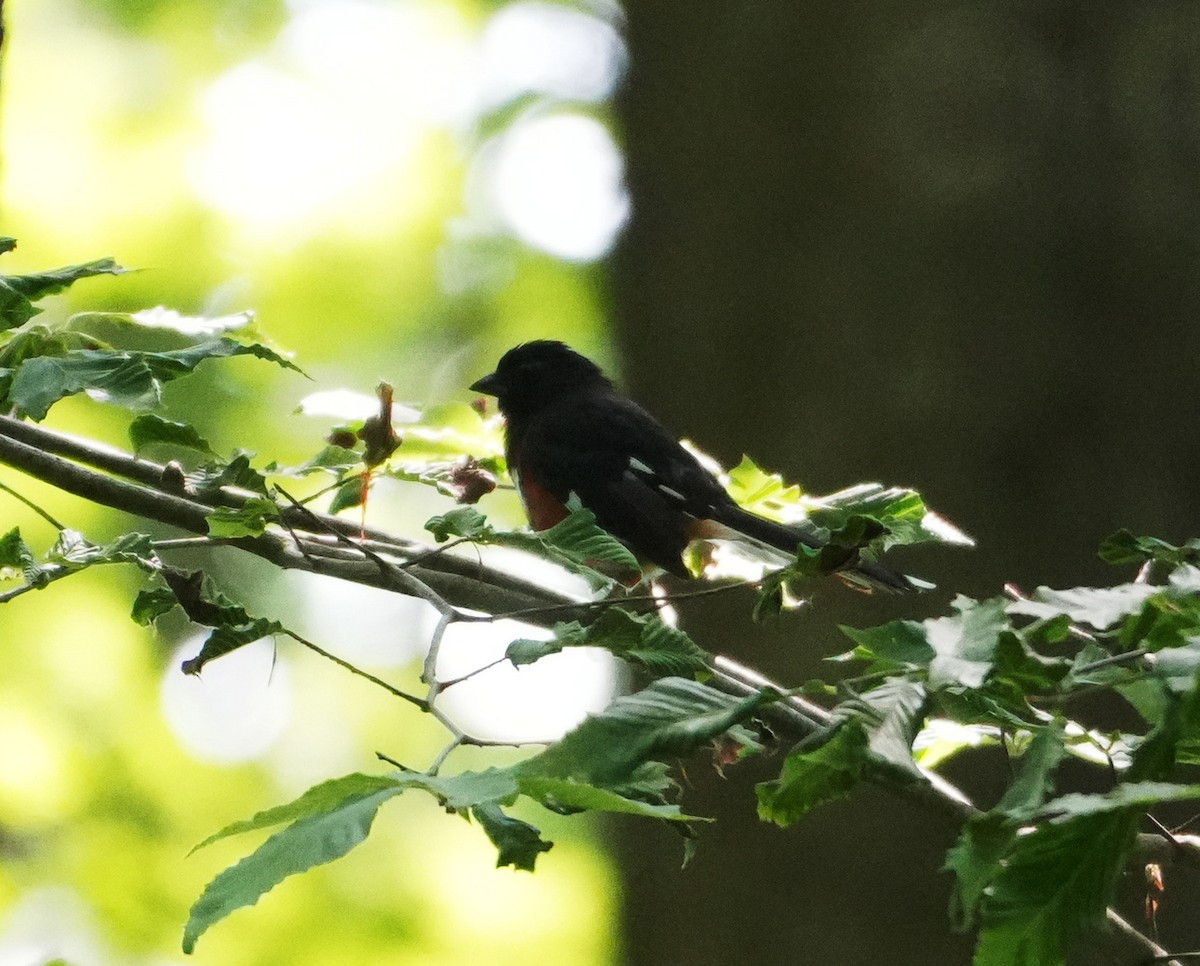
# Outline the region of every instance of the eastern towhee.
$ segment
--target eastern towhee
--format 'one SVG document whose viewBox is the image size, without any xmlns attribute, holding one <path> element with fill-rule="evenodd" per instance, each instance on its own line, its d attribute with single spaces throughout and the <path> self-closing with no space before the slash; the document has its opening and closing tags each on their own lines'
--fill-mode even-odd
<svg viewBox="0 0 1200 966">
<path fill-rule="evenodd" d="M 801 545 L 821 546 L 813 536 L 740 508 L 720 483 L 670 432 L 635 402 L 619 392 L 594 363 L 560 342 L 543 340 L 521 344 L 505 353 L 494 372 L 476 381 L 469 389 L 497 397 L 499 409 L 506 419 L 506 457 L 510 473 L 519 490 L 532 528 L 544 531 L 566 517 L 571 494 L 595 515 L 598 525 L 625 543 L 636 555 L 680 577 L 692 577 L 683 560 L 684 551 L 693 540 L 730 540 L 765 545 L 793 559 Z M 905 576 L 851 553 L 844 571 L 850 583 L 902 593 L 915 589 Z"/>
</svg>

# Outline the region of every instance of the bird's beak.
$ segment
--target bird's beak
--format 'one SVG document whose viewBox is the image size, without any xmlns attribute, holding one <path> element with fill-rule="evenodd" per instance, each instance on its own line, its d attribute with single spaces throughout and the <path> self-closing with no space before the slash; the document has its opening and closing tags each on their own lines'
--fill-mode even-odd
<svg viewBox="0 0 1200 966">
<path fill-rule="evenodd" d="M 470 391 L 498 397 L 500 395 L 503 388 L 501 381 L 495 372 L 481 378 L 468 387 Z"/>
</svg>

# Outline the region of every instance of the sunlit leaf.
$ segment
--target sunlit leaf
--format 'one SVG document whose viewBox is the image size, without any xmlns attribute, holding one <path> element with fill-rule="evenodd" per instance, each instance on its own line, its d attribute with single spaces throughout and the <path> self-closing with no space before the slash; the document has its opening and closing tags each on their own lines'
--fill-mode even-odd
<svg viewBox="0 0 1200 966">
<path fill-rule="evenodd" d="M 815 746 L 805 743 L 789 754 L 778 779 L 761 783 L 756 788 L 759 818 L 784 827 L 792 825 L 817 806 L 845 797 L 862 778 L 869 754 L 869 738 L 865 727 L 857 719 L 848 719 L 824 742 Z"/>
<path fill-rule="evenodd" d="M 925 621 L 928 640 L 937 654 L 930 665 L 929 678 L 931 686 L 962 685 L 971 688 L 978 688 L 991 670 L 1000 633 L 1007 625 L 1003 599 L 997 598 L 980 602 L 959 595 L 952 604 L 957 614 Z"/>
<path fill-rule="evenodd" d="M 49 581 L 49 576 L 38 564 L 32 551 L 22 538 L 19 528 L 13 528 L 0 538 L 0 577 L 20 574 L 32 586 L 45 586 Z"/>
<path fill-rule="evenodd" d="M 1009 613 L 1043 618 L 1065 613 L 1075 623 L 1087 624 L 1101 630 L 1112 627 L 1126 616 L 1136 612 L 1147 599 L 1159 591 L 1153 585 L 1137 583 L 1105 588 L 1081 587 L 1058 591 L 1040 586 L 1028 601 L 1024 599 L 1009 602 L 1007 608 Z"/>
<path fill-rule="evenodd" d="M 0 275 L 0 331 L 17 327 L 42 310 L 33 304 L 42 298 L 62 291 L 80 279 L 103 274 L 115 275 L 127 272 L 110 257 L 90 262 L 66 267 L 55 270 L 18 276 Z"/>
<path fill-rule="evenodd" d="M 601 787 L 616 788 L 628 781 L 646 761 L 682 756 L 752 716 L 758 708 L 778 697 L 774 691 L 763 691 L 741 700 L 689 679 L 664 677 L 642 691 L 616 699 L 602 714 L 591 716 L 558 743 L 517 766 L 519 776 L 564 778 Z"/>
<path fill-rule="evenodd" d="M 237 909 L 255 903 L 264 894 L 289 876 L 341 857 L 365 840 L 380 806 L 403 790 L 402 786 L 393 783 L 386 787 L 365 787 L 351 792 L 338 801 L 295 820 L 291 825 L 270 837 L 254 852 L 220 874 L 210 882 L 192 908 L 184 932 L 182 947 L 185 953 L 192 953 L 199 937 L 210 927 Z"/>
<path fill-rule="evenodd" d="M 222 339 L 167 352 L 139 352 L 104 350 L 70 350 L 63 356 L 30 358 L 18 367 L 10 390 L 10 403 L 35 421 L 44 418 L 49 408 L 60 399 L 84 391 L 97 398 L 133 409 L 151 408 L 159 404 L 163 384 L 190 372 L 207 359 L 251 355 L 299 372 L 296 366 L 272 350 L 257 344 L 244 344 L 231 339 Z"/>
<path fill-rule="evenodd" d="M 678 675 L 709 670 L 709 655 L 696 645 L 688 635 L 651 615 L 636 615 L 619 608 L 608 608 L 592 623 L 585 626 L 577 622 L 558 623 L 553 629 L 554 637 L 549 640 L 518 639 L 509 645 L 505 656 L 516 666 L 525 665 L 568 647 L 589 646 L 601 647 L 626 660 L 644 666 L 659 675 Z"/>
</svg>

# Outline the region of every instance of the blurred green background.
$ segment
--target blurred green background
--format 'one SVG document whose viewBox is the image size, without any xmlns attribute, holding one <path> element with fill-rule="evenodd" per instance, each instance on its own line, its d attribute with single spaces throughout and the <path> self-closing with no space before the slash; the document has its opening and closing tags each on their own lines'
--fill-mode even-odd
<svg viewBox="0 0 1200 966">
<path fill-rule="evenodd" d="M 288 462 L 316 449 L 325 426 L 289 413 L 315 387 L 369 389 L 383 376 L 415 404 L 454 398 L 515 341 L 560 336 L 600 359 L 672 427 L 730 463 L 743 451 L 819 493 L 869 478 L 912 485 L 979 541 L 975 552 L 912 555 L 912 569 L 939 582 L 939 594 L 903 605 L 819 588 L 809 609 L 768 627 L 747 628 L 745 601 L 696 603 L 684 616 L 698 642 L 793 682 L 828 671 L 819 658 L 846 648 L 834 626 L 935 613 L 950 596 L 1117 580 L 1093 549 L 1119 525 L 1179 541 L 1195 533 L 1199 512 L 1200 6 L 1166 0 L 1067 0 L 682 3 L 538 2 L 78 2 L 9 3 L 2 78 L 3 232 L 21 239 L 8 272 L 114 254 L 140 274 L 82 282 L 56 310 L 162 304 L 193 313 L 255 309 L 265 330 L 309 371 L 315 384 L 242 360 L 172 387 L 168 401 L 224 451 L 240 445 Z M 689 768 L 692 809 L 719 817 L 684 872 L 676 836 L 636 822 L 570 830 L 534 877 L 494 871 L 484 837 L 417 800 L 388 806 L 369 844 L 345 861 L 293 881 L 203 938 L 196 963 L 476 962 L 951 964 L 969 961 L 969 940 L 948 933 L 942 856 L 955 830 L 873 791 L 782 833 L 754 821 L 751 784 L 778 764 L 767 760 L 719 777 Z M 104 571 L 7 606 L 0 627 L 0 965 L 35 963 L 62 953 L 79 963 L 176 963 L 178 927 L 204 881 L 241 852 L 237 841 L 185 860 L 185 848 L 228 821 L 284 799 L 322 776 L 369 766 L 375 748 L 424 763 L 439 738 L 305 655 L 259 653 L 227 673 L 251 692 L 205 678 L 196 725 L 175 721 L 179 635 L 154 638 L 125 620 L 128 589 Z M 230 555 L 212 568 L 263 608 L 301 611 L 323 642 L 401 676 L 426 628 L 421 614 L 391 600 L 278 579 Z M 122 442 L 124 415 L 73 399 L 54 410 L 49 423 Z M 124 524 L 19 479 L 13 484 L 97 538 Z M 1160 924 L 1167 946 L 1198 946 L 1186 888 L 1169 888 Z M 381 524 L 414 527 L 436 504 L 400 490 L 371 510 Z M 986 803 L 1006 762 L 978 756 L 954 763 L 955 778 Z M 264 717 L 224 737 L 225 761 L 197 743 L 231 715 L 223 700 Z M 9 500 L 3 518 L 45 545 L 46 527 Z"/>
<path fill-rule="evenodd" d="M 299 400 L 319 388 L 370 391 L 382 377 L 395 385 L 398 399 L 419 405 L 456 399 L 513 342 L 534 337 L 565 337 L 609 361 L 600 263 L 627 216 L 621 157 L 610 129 L 610 101 L 626 60 L 613 12 L 546 4 L 386 0 L 36 2 L 6 5 L 1 104 L 3 232 L 20 240 L 3 269 L 11 274 L 111 255 L 138 273 L 82 284 L 47 307 L 50 320 L 81 309 L 135 310 L 161 304 L 192 315 L 255 310 L 261 329 L 305 368 L 312 381 L 259 364 L 209 367 L 168 390 L 169 413 L 194 422 L 222 454 L 243 446 L 287 465 L 316 452 L 331 422 L 292 414 Z M 187 857 L 189 847 L 227 823 L 288 799 L 323 778 L 376 767 L 375 750 L 423 768 L 446 736 L 374 689 L 307 654 L 256 645 L 191 680 L 177 666 L 199 641 L 177 621 L 150 633 L 127 619 L 136 576 L 111 569 L 5 605 L 0 632 L 0 964 L 175 964 L 186 913 L 208 879 L 254 845 L 248 840 Z M 213 964 L 613 962 L 618 943 L 615 874 L 592 825 L 536 816 L 561 843 L 536 876 L 494 869 L 495 850 L 479 830 L 414 797 L 383 813 L 362 853 L 297 879 L 203 939 L 192 961 Z M 220 553 L 189 558 L 260 613 L 287 613 L 325 646 L 386 676 L 415 685 L 414 657 L 432 629 L 425 611 L 390 594 L 327 586 Z M 579 686 L 530 676 L 454 695 L 463 721 L 485 720 L 520 737 L 540 737 L 607 700 L 613 670 L 584 663 Z M 98 541 L 137 524 L 0 469 L 0 479 Z M 80 397 L 55 408 L 47 425 L 124 445 L 128 415 Z M 411 532 L 449 504 L 419 486 L 377 493 L 370 519 Z M 0 518 L 41 551 L 54 539 L 50 526 L 14 500 L 0 494 Z M 480 641 L 463 640 L 446 657 L 466 667 L 482 662 Z M 455 765 L 483 764 L 464 751 Z"/>
</svg>

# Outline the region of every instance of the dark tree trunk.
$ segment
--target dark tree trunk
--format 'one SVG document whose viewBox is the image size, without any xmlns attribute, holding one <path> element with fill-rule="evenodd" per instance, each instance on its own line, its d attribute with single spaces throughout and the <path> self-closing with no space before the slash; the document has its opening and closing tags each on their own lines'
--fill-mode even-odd
<svg viewBox="0 0 1200 966">
<path fill-rule="evenodd" d="M 685 617 L 701 641 L 796 683 L 822 671 L 819 658 L 847 648 L 832 626 L 935 613 L 954 592 L 991 597 L 1008 581 L 1059 586 L 1124 579 L 1094 558 L 1098 541 L 1119 526 L 1176 540 L 1195 533 L 1200 513 L 1200 398 L 1197 375 L 1200 328 L 1200 7 L 1184 3 L 1029 0 L 1000 6 L 934 2 L 659 2 L 628 5 L 633 70 L 621 103 L 635 216 L 616 259 L 615 297 L 627 383 L 668 424 L 730 462 L 743 451 L 818 492 L 869 479 L 912 485 L 980 541 L 976 551 L 912 554 L 904 560 L 944 590 L 915 603 L 871 600 L 823 588 L 810 611 L 764 628 L 747 626 L 747 602 L 704 605 Z M 679 848 L 668 833 L 623 824 L 629 963 L 959 964 L 969 960 L 968 940 L 950 934 L 945 911 L 950 880 L 936 872 L 953 831 L 878 793 L 831 807 L 786 833 L 754 823 L 752 779 L 768 773 L 758 765 L 721 780 L 692 776 L 720 823 L 706 830 L 694 866 L 678 871 Z M 987 805 L 988 772 L 1002 762 L 968 762 L 970 788 Z"/>
</svg>

